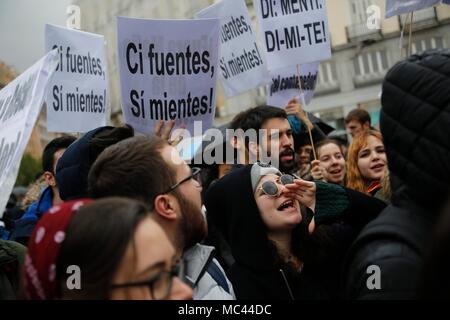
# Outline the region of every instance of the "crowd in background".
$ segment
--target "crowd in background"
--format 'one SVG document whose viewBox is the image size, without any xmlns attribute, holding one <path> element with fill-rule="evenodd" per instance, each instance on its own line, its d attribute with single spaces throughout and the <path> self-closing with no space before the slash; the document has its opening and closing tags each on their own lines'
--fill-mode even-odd
<svg viewBox="0 0 450 320">
<path fill-rule="evenodd" d="M 42 173 L 20 201 L 13 193 L 2 219 L 0 247 L 0 299 L 192 299 L 197 300 L 296 299 L 387 299 L 450 298 L 450 286 L 448 248 L 450 244 L 450 54 L 449 50 L 424 52 L 400 62 L 389 71 L 383 83 L 380 131 L 372 127 L 370 115 L 364 109 L 355 109 L 346 116 L 345 123 L 350 139 L 325 134 L 318 125 L 308 119 L 298 101 L 294 99 L 283 109 L 263 105 L 241 112 L 229 124 L 229 129 L 256 130 L 265 129 L 265 135 L 254 140 L 247 136 L 237 135 L 223 142 L 223 149 L 232 148 L 236 154 L 235 163 L 197 164 L 190 166 L 180 158 L 169 136 L 174 123 L 161 124 L 151 137 L 137 135 L 131 126 L 97 128 L 78 138 L 65 136 L 54 139 L 43 149 Z M 249 160 L 269 150 L 277 150 L 278 166 Z M 81 277 L 75 278 L 79 267 Z"/>
</svg>

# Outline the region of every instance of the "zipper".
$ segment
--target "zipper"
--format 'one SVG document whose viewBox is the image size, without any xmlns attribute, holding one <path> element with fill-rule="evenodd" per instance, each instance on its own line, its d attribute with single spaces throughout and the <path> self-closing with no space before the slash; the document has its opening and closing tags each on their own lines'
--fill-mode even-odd
<svg viewBox="0 0 450 320">
<path fill-rule="evenodd" d="M 286 277 L 282 269 L 279 269 L 280 272 L 282 276 L 284 282 L 288 290 L 289 294 L 291 298 L 291 300 L 295 300 L 293 294 Z"/>
</svg>

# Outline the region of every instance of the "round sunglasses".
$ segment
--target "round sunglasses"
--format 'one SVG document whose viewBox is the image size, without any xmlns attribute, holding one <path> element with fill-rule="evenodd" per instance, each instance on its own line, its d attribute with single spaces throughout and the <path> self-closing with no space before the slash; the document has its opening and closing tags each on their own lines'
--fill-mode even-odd
<svg viewBox="0 0 450 320">
<path fill-rule="evenodd" d="M 274 181 L 265 181 L 258 190 L 261 190 L 264 194 L 272 197 L 276 197 L 280 195 L 281 191 L 277 183 L 276 182 L 277 182 L 282 185 L 293 184 L 294 182 L 295 177 L 291 175 L 287 174 L 285 174 L 278 177 L 275 183 Z"/>
</svg>

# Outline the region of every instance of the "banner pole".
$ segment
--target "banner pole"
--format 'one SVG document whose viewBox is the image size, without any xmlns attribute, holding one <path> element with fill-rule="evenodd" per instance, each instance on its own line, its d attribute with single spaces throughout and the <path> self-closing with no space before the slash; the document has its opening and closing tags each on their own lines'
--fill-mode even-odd
<svg viewBox="0 0 450 320">
<path fill-rule="evenodd" d="M 306 104 L 302 87 L 301 79 L 300 74 L 300 66 L 301 65 L 297 64 L 297 74 L 299 86 L 301 103 L 302 103 L 301 109 L 300 112 L 303 112 L 306 120 L 308 117 L 306 113 L 303 108 Z M 312 124 L 309 122 L 310 123 L 305 123 L 305 124 L 308 129 L 309 136 L 313 152 L 314 160 L 317 160 L 317 158 L 314 144 L 312 136 L 311 128 Z"/>
<path fill-rule="evenodd" d="M 410 57 L 412 53 L 412 32 L 413 16 L 414 12 L 411 12 L 410 20 L 409 35 L 408 52 L 408 57 Z"/>
</svg>

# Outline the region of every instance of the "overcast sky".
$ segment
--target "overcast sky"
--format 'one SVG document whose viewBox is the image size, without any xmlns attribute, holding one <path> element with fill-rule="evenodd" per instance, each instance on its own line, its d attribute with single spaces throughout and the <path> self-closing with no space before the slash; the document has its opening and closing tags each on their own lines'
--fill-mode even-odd
<svg viewBox="0 0 450 320">
<path fill-rule="evenodd" d="M 71 0 L 0 0 L 0 59 L 9 65 L 13 66 L 18 72 L 23 72 L 41 57 L 44 55 L 44 25 L 48 23 L 65 26 L 66 16 L 66 9 Z"/>
</svg>

